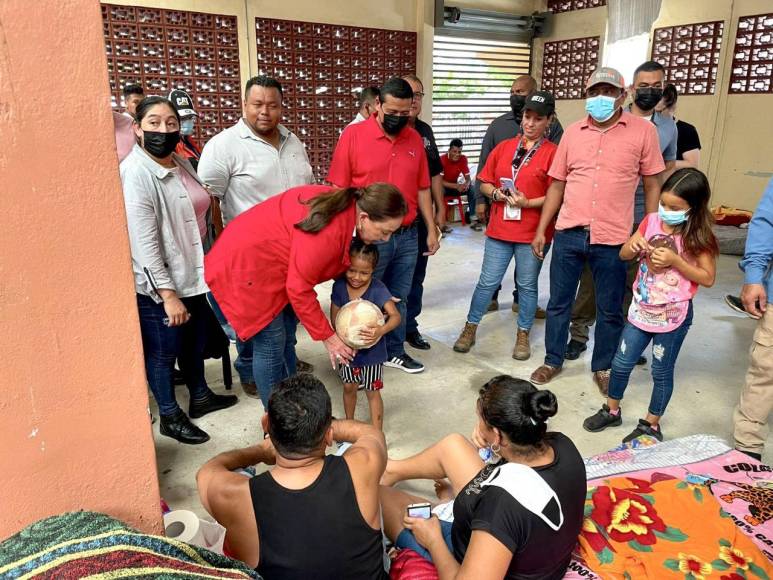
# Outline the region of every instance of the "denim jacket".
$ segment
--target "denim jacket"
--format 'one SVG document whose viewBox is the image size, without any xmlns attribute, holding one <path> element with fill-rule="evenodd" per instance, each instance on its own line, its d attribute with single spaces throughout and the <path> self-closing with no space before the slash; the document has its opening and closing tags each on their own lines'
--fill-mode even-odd
<svg viewBox="0 0 773 580">
<path fill-rule="evenodd" d="M 179 297 L 191 297 L 209 292 L 203 274 L 204 243 L 201 238 L 193 205 L 182 181 L 173 172 L 154 161 L 139 145 L 135 145 L 130 153 L 119 166 L 123 188 L 136 292 L 153 298 L 157 303 L 162 301 L 157 289 L 170 289 L 175 291 Z M 186 171 L 200 182 L 190 163 L 182 157 L 172 154 L 179 171 Z M 211 221 L 208 212 L 207 223 Z"/>
<path fill-rule="evenodd" d="M 773 178 L 769 182 L 749 225 L 744 257 L 739 265 L 745 273 L 745 284 L 761 284 L 765 287 L 769 305 L 773 302 Z"/>
</svg>

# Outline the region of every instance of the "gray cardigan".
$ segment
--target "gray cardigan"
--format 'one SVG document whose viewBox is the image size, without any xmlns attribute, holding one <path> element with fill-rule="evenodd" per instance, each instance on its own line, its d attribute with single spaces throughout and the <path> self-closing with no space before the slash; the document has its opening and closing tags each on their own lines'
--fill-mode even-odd
<svg viewBox="0 0 773 580">
<path fill-rule="evenodd" d="M 139 145 L 135 145 L 130 153 L 119 166 L 123 188 L 136 292 L 153 298 L 157 303 L 162 301 L 157 289 L 172 289 L 181 297 L 191 297 L 209 292 L 204 279 L 204 245 L 207 241 L 202 242 L 193 205 L 181 179 L 152 159 Z M 186 171 L 204 186 L 189 162 L 183 157 L 172 154 L 179 171 Z M 209 227 L 210 217 L 208 212 L 207 221 Z"/>
</svg>

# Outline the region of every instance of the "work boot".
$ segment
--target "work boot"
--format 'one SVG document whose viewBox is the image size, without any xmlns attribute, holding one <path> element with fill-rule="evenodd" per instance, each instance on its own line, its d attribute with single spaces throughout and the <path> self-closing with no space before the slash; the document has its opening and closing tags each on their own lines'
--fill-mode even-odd
<svg viewBox="0 0 773 580">
<path fill-rule="evenodd" d="M 540 319 L 546 319 L 546 311 L 542 308 L 538 306 L 535 314 L 535 318 Z"/>
<path fill-rule="evenodd" d="M 494 298 L 489 304 L 484 314 L 491 312 L 498 311 L 499 307 L 498 301 Z"/>
<path fill-rule="evenodd" d="M 207 433 L 192 423 L 182 410 L 178 410 L 174 415 L 160 415 L 160 433 L 164 435 L 186 444 L 199 444 L 207 442 L 210 438 Z"/>
<path fill-rule="evenodd" d="M 608 393 L 610 377 L 611 372 L 609 369 L 597 371 L 593 373 L 593 379 L 597 386 L 602 396 L 607 397 Z"/>
<path fill-rule="evenodd" d="M 529 331 L 525 330 L 519 328 L 517 331 L 516 341 L 512 355 L 512 359 L 524 361 L 530 358 L 531 350 L 530 352 Z"/>
<path fill-rule="evenodd" d="M 464 353 L 468 353 L 475 343 L 477 324 L 467 322 L 461 334 L 453 346 L 453 350 L 457 352 Z"/>
</svg>

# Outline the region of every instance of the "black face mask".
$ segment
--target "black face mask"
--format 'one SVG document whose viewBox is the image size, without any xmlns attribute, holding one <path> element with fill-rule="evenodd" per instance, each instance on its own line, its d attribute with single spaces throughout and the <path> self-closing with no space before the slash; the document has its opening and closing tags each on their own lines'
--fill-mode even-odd
<svg viewBox="0 0 773 580">
<path fill-rule="evenodd" d="M 647 88 L 640 88 L 636 89 L 634 101 L 639 108 L 644 111 L 649 111 L 655 108 L 655 107 L 661 99 L 663 95 L 663 89 L 655 87 L 649 87 Z"/>
<path fill-rule="evenodd" d="M 523 113 L 523 109 L 525 105 L 526 100 L 526 96 L 522 95 L 512 94 L 509 96 L 511 109 L 516 119 L 519 123 L 522 118 Z"/>
<path fill-rule="evenodd" d="M 409 118 L 408 116 L 403 116 L 388 114 L 384 113 L 383 118 L 382 125 L 385 132 L 390 135 L 395 136 L 408 124 Z"/>
<path fill-rule="evenodd" d="M 148 153 L 158 158 L 164 158 L 170 155 L 175 149 L 181 138 L 179 131 L 169 132 L 168 133 L 143 130 L 143 147 Z"/>
</svg>

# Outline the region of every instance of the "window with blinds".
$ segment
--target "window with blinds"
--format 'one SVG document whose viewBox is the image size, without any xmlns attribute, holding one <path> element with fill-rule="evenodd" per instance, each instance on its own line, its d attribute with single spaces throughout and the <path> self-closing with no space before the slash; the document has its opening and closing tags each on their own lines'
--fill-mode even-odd
<svg viewBox="0 0 773 580">
<path fill-rule="evenodd" d="M 445 152 L 451 139 L 460 138 L 464 143 L 464 152 L 471 164 L 477 163 L 484 134 L 492 120 L 510 110 L 509 101 L 510 88 L 514 79 L 522 74 L 529 74 L 531 48 L 529 43 L 471 39 L 436 35 L 434 39 L 433 56 L 433 80 L 432 127 L 441 153 Z"/>
</svg>

